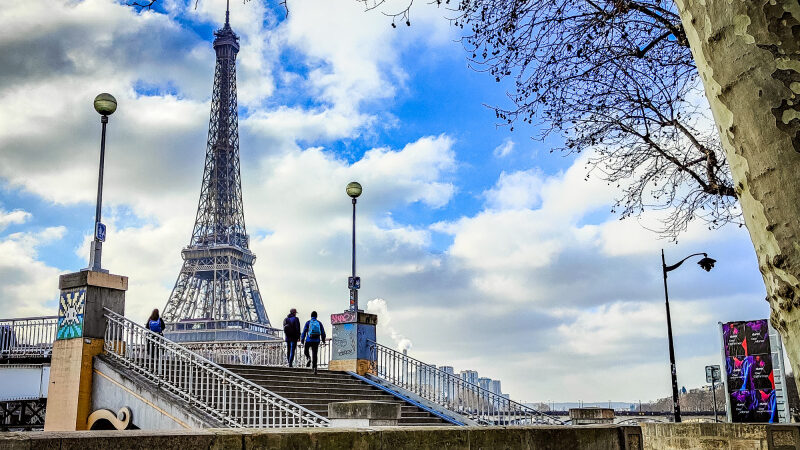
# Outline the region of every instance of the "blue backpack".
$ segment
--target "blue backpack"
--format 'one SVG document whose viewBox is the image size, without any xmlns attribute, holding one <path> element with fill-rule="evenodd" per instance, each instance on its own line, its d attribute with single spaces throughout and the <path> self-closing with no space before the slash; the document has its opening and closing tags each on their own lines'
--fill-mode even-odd
<svg viewBox="0 0 800 450">
<path fill-rule="evenodd" d="M 313 319 L 309 321 L 309 337 L 313 339 L 317 339 L 320 337 L 321 333 L 321 325 L 319 321 L 315 319 Z"/>
<path fill-rule="evenodd" d="M 163 331 L 161 325 L 161 320 L 150 320 L 152 321 L 148 321 L 148 326 L 149 330 L 156 333 L 160 333 Z"/>
</svg>

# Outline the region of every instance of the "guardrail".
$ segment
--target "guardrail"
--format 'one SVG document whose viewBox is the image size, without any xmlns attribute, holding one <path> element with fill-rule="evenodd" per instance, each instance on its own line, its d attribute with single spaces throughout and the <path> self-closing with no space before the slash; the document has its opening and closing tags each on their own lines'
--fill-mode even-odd
<svg viewBox="0 0 800 450">
<path fill-rule="evenodd" d="M 58 324 L 58 316 L 43 316 L 37 317 L 6 319 L 0 319 L 0 358 L 19 358 L 42 357 L 50 356 L 56 335 Z"/>
<path fill-rule="evenodd" d="M 283 330 L 261 324 L 238 319 L 230 320 L 194 319 L 187 319 L 182 321 L 166 323 L 165 332 L 175 333 L 212 332 L 236 331 L 249 332 L 258 335 L 271 336 L 277 339 L 283 339 Z"/>
<path fill-rule="evenodd" d="M 227 426 L 239 428 L 243 427 L 252 428 L 319 427 L 328 426 L 329 420 L 262 387 L 247 380 L 197 354 L 146 329 L 109 309 L 105 309 L 105 316 L 108 321 L 105 336 L 105 352 L 110 357 L 166 390 L 180 397 L 219 420 Z"/>
<path fill-rule="evenodd" d="M 385 381 L 483 425 L 524 425 L 535 424 L 566 425 L 559 419 L 555 418 L 498 394 L 466 381 L 457 376 L 415 359 L 395 350 L 372 341 L 368 341 L 374 359 L 370 372 L 372 376 Z"/>
<path fill-rule="evenodd" d="M 182 342 L 182 346 L 217 364 L 237 364 L 282 367 L 288 367 L 287 354 L 287 343 L 279 341 L 256 341 L 246 342 Z M 318 352 L 318 368 L 327 368 L 331 357 L 331 349 L 330 340 L 324 344 L 320 344 Z M 306 362 L 303 352 L 303 345 L 298 343 L 293 366 L 304 367 Z"/>
</svg>

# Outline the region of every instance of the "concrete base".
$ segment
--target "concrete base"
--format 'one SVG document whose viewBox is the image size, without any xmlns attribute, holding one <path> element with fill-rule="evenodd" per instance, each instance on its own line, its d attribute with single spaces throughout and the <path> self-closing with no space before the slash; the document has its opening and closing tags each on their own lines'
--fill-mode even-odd
<svg viewBox="0 0 800 450">
<path fill-rule="evenodd" d="M 103 339 L 75 339 L 55 341 L 52 356 L 44 431 L 64 431 L 85 430 L 90 412 L 92 384 L 92 358 L 103 351 Z"/>
<path fill-rule="evenodd" d="M 431 449 L 468 450 L 514 450 L 518 449 L 567 450 L 641 450 L 641 430 L 637 427 L 612 426 L 570 427 L 566 426 L 484 427 L 399 427 L 345 429 L 284 429 L 262 430 L 249 429 L 225 430 L 157 431 L 100 431 L 80 432 L 0 433 L 0 448 L 9 449 L 59 448 L 63 450 L 117 449 L 224 449 L 228 450 L 273 449 L 315 449 L 338 450 L 366 449 L 415 450 Z"/>
<path fill-rule="evenodd" d="M 329 364 L 329 370 L 337 370 L 354 372 L 363 375 L 369 373 L 371 360 L 375 357 L 374 352 L 369 343 L 371 341 L 376 341 L 376 335 L 377 315 L 362 312 L 350 311 L 331 315 L 331 322 L 333 327 L 331 360 Z"/>
<path fill-rule="evenodd" d="M 127 277 L 92 271 L 81 271 L 60 276 L 59 281 L 60 294 L 56 340 L 53 347 L 45 422 L 45 431 L 61 431 L 86 430 L 91 405 L 93 373 L 93 358 L 103 352 L 106 325 L 105 308 L 124 315 L 124 297 L 128 282 Z"/>
<path fill-rule="evenodd" d="M 571 408 L 569 411 L 569 416 L 574 425 L 614 424 L 613 423 L 615 416 L 614 410 L 609 408 Z"/>
<path fill-rule="evenodd" d="M 795 450 L 800 449 L 800 427 L 796 425 L 788 425 L 712 423 L 642 423 L 641 427 L 646 450 L 720 449 L 729 450 Z"/>
<path fill-rule="evenodd" d="M 329 361 L 328 369 L 332 371 L 341 371 L 354 372 L 362 376 L 371 372 L 371 361 L 363 359 L 359 359 L 357 360 L 333 360 Z"/>
<path fill-rule="evenodd" d="M 328 404 L 328 417 L 331 423 L 331 427 L 338 428 L 379 426 L 396 426 L 401 415 L 401 405 L 397 403 L 370 401 L 349 401 L 347 402 L 335 402 Z"/>
</svg>

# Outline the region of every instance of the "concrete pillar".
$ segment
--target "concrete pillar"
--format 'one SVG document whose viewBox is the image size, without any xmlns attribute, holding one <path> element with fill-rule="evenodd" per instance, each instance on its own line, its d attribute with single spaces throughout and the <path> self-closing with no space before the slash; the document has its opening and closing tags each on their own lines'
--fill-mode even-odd
<svg viewBox="0 0 800 450">
<path fill-rule="evenodd" d="M 106 320 L 104 316 L 104 307 L 120 314 L 124 314 L 124 297 L 128 282 L 128 277 L 93 271 L 81 271 L 60 276 L 59 282 L 60 296 L 59 301 L 57 337 L 53 347 L 45 422 L 45 431 L 70 431 L 87 429 L 87 420 L 90 412 L 92 387 L 93 357 L 101 353 L 103 349 Z"/>
<path fill-rule="evenodd" d="M 333 402 L 328 404 L 328 417 L 331 427 L 336 428 L 364 427 L 377 426 L 396 426 L 401 415 L 401 406 L 399 403 L 368 401 L 348 401 L 346 402 Z"/>
<path fill-rule="evenodd" d="M 329 364 L 329 370 L 354 372 L 360 375 L 364 375 L 369 372 L 372 364 L 376 357 L 375 352 L 370 349 L 368 341 L 376 341 L 376 335 L 377 315 L 356 311 L 344 311 L 346 312 L 331 315 L 331 323 L 333 327 L 331 360 Z"/>
<path fill-rule="evenodd" d="M 614 410 L 609 408 L 571 408 L 569 411 L 569 416 L 574 425 L 610 424 L 613 424 L 615 416 Z"/>
</svg>

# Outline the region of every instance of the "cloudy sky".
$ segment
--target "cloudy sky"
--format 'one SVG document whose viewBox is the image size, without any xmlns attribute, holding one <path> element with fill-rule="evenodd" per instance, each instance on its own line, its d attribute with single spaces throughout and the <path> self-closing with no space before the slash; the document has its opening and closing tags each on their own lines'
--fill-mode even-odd
<svg viewBox="0 0 800 450">
<path fill-rule="evenodd" d="M 489 76 L 468 69 L 458 35 L 436 8 L 423 5 L 414 11 L 411 27 L 391 28 L 389 19 L 354 0 L 291 0 L 288 19 L 275 0 L 232 3 L 231 26 L 241 37 L 238 76 L 244 208 L 258 280 L 270 319 L 278 323 L 291 306 L 305 316 L 314 308 L 324 317 L 347 308 L 351 206 L 343 188 L 356 179 L 365 187 L 359 202 L 358 243 L 362 303 L 379 312 L 379 341 L 390 346 L 410 346 L 409 354 L 430 363 L 476 370 L 483 376 L 502 379 L 504 391 L 521 401 L 638 401 L 670 395 L 660 248 L 672 262 L 696 251 L 706 251 L 720 262 L 709 274 L 691 264 L 669 274 L 680 384 L 691 388 L 704 383 L 704 365 L 721 363 L 716 322 L 767 317 L 768 307 L 754 252 L 745 230 L 733 227 L 711 232 L 696 223 L 674 244 L 645 229 L 657 216 L 621 221 L 609 213 L 616 191 L 598 179 L 585 180 L 585 159 L 549 154 L 549 145 L 528 138 L 536 130 L 496 128 L 493 112 L 482 105 L 503 103 L 505 89 Z M 0 18 L 0 306 L 5 317 L 56 314 L 57 275 L 86 267 L 93 220 L 100 125 L 91 101 L 100 91 L 114 94 L 120 106 L 108 125 L 103 221 L 109 226 L 102 263 L 114 273 L 130 276 L 126 315 L 141 322 L 153 307 L 163 307 L 181 267 L 180 249 L 189 242 L 200 187 L 214 68 L 212 33 L 224 19 L 224 0 L 161 0 L 154 10 L 141 12 L 112 0 L 5 0 Z"/>
</svg>

